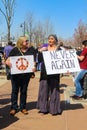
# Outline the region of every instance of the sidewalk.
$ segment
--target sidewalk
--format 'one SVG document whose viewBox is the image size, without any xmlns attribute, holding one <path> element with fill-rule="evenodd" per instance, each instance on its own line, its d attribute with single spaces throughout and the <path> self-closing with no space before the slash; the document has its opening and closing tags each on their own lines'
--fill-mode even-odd
<svg viewBox="0 0 87 130">
<path fill-rule="evenodd" d="M 80 102 L 75 101 L 71 101 L 73 100 L 68 96 L 74 92 L 74 85 L 71 76 L 65 76 L 61 78 L 61 95 L 60 93 L 61 99 L 61 106 L 63 110 L 62 115 L 54 116 L 53 116 L 50 114 L 45 115 L 38 113 L 38 111 L 36 108 L 36 104 L 38 95 L 39 81 L 39 72 L 37 72 L 36 75 L 37 76 L 33 79 L 31 79 L 28 90 L 27 103 L 27 108 L 29 112 L 29 114 L 28 115 L 24 115 L 20 112 L 19 112 L 13 117 L 9 115 L 10 106 L 11 86 L 10 81 L 8 81 L 6 80 L 6 76 L 0 76 L 0 130 L 46 130 L 44 129 L 53 130 L 87 130 L 87 105 L 86 100 L 84 104 L 83 101 L 78 101 Z"/>
</svg>

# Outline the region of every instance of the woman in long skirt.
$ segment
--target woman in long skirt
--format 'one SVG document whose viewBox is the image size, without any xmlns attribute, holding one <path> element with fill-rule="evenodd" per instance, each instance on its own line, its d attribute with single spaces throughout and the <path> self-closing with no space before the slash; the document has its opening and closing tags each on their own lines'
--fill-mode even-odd
<svg viewBox="0 0 87 130">
<path fill-rule="evenodd" d="M 46 70 L 42 54 L 42 51 L 47 51 L 45 50 L 50 51 L 59 50 L 58 45 L 58 40 L 56 35 L 51 34 L 50 36 L 49 34 L 48 41 L 48 46 L 44 47 L 39 50 L 39 56 L 41 60 L 42 58 L 41 63 L 42 61 L 41 66 L 40 81 L 39 86 L 38 99 L 37 104 L 37 108 L 38 108 L 40 113 L 46 114 L 49 113 L 53 115 L 56 115 L 61 114 L 60 99 L 59 82 L 60 84 L 60 75 L 58 74 L 47 75 L 46 72 Z"/>
</svg>

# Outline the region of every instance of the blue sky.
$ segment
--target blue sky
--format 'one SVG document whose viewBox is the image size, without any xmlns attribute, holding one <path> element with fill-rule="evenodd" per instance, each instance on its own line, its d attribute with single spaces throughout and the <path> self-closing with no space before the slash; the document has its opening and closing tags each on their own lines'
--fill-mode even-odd
<svg viewBox="0 0 87 130">
<path fill-rule="evenodd" d="M 33 12 L 35 20 L 36 21 L 45 21 L 48 17 L 50 20 L 50 21 L 52 24 L 56 34 L 59 36 L 57 37 L 62 37 L 66 39 L 72 37 L 73 33 L 74 33 L 74 29 L 78 26 L 78 22 L 79 22 L 81 18 L 83 22 L 86 23 L 87 23 L 87 0 L 17 0 L 15 12 L 14 18 L 11 31 L 13 35 L 19 35 L 20 29 L 20 25 L 25 19 L 26 15 L 29 11 Z M 6 34 L 6 23 L 3 17 L 0 16 L 1 19 L 2 17 L 2 20 L 0 24 L 0 34 L 2 35 Z"/>
</svg>

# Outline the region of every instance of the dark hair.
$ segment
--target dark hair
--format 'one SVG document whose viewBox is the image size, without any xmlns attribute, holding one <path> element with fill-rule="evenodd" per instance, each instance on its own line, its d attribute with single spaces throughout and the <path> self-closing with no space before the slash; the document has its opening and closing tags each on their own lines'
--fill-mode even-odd
<svg viewBox="0 0 87 130">
<path fill-rule="evenodd" d="M 82 45 L 87 46 L 87 40 L 84 40 L 82 43 Z"/>
<path fill-rule="evenodd" d="M 60 46 L 63 46 L 63 42 L 60 42 Z"/>
<path fill-rule="evenodd" d="M 55 34 L 51 34 L 48 36 L 48 40 L 50 36 L 51 38 L 51 36 L 54 37 L 54 38 L 58 44 L 58 39 L 56 35 Z"/>
<path fill-rule="evenodd" d="M 10 42 L 9 40 L 8 45 L 12 45 L 13 44 L 11 40 Z"/>
</svg>

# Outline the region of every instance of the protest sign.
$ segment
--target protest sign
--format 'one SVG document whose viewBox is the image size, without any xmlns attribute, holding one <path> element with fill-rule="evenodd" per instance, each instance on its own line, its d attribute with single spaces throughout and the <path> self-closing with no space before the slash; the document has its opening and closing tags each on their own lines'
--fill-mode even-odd
<svg viewBox="0 0 87 130">
<path fill-rule="evenodd" d="M 15 74 L 28 73 L 32 72 L 32 68 L 34 67 L 34 59 L 33 55 L 30 55 L 26 56 L 16 56 L 10 57 L 10 61 L 12 65 L 11 70 L 11 74 Z"/>
<path fill-rule="evenodd" d="M 75 72 L 80 71 L 79 61 L 78 61 L 75 49 L 71 49 L 69 50 L 65 50 L 51 51 L 43 51 L 43 56 L 45 64 L 47 74 L 49 75 L 52 74 L 57 74 L 71 72 Z"/>
</svg>

